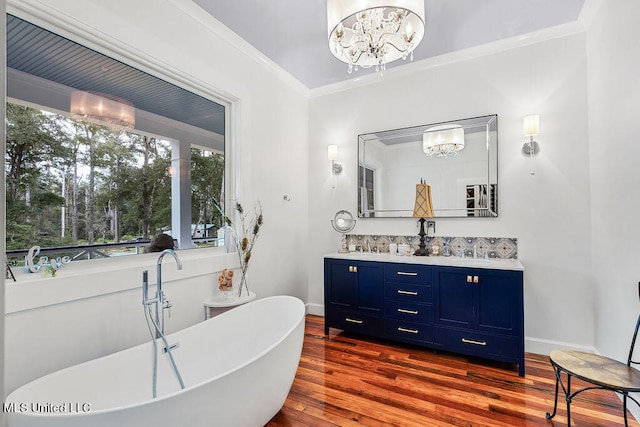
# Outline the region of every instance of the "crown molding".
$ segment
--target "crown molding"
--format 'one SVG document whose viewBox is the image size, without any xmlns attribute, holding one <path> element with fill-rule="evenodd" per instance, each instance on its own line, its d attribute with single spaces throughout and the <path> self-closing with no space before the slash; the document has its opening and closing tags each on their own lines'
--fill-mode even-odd
<svg viewBox="0 0 640 427">
<path fill-rule="evenodd" d="M 477 46 L 464 49 L 429 58 L 398 67 L 387 69 L 381 78 L 380 74 L 368 74 L 363 76 L 310 90 L 310 98 L 328 95 L 360 87 L 377 84 L 384 80 L 392 80 L 401 78 L 427 70 L 439 67 L 495 54 L 568 36 L 585 32 L 583 24 L 578 21 L 559 25 Z"/>
<path fill-rule="evenodd" d="M 588 30 L 595 18 L 599 10 L 604 3 L 604 0 L 585 0 L 585 1 L 578 17 L 578 21 L 581 22 L 586 31 Z"/>
<path fill-rule="evenodd" d="M 201 25 L 208 31 L 221 38 L 234 48 L 250 59 L 261 67 L 266 69 L 300 94 L 306 97 L 309 97 L 309 88 L 290 74 L 261 52 L 223 24 L 206 11 L 190 0 L 167 0 L 172 4 Z"/>
</svg>

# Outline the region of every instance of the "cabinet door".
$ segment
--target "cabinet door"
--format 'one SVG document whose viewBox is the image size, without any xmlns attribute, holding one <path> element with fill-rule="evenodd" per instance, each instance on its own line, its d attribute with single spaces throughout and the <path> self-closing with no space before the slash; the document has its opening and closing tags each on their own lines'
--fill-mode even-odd
<svg viewBox="0 0 640 427">
<path fill-rule="evenodd" d="M 468 269 L 452 268 L 436 268 L 434 276 L 434 308 L 435 322 L 440 324 L 458 327 L 473 327 L 474 321 L 474 288 L 468 281 L 468 277 L 471 273 Z"/>
<path fill-rule="evenodd" d="M 355 291 L 356 293 L 355 308 L 365 311 L 378 312 L 382 312 L 384 304 L 383 280 L 381 267 L 381 263 L 365 262 L 360 262 L 355 264 L 356 270 L 354 273 L 356 279 Z"/>
<path fill-rule="evenodd" d="M 519 334 L 522 328 L 522 274 L 518 272 L 486 269 L 440 268 L 436 270 L 434 285 L 434 293 L 436 300 L 434 305 L 436 322 L 448 326 L 472 328 L 481 331 L 504 334 Z"/>
<path fill-rule="evenodd" d="M 474 288 L 477 294 L 477 302 L 475 310 L 475 323 L 478 330 L 502 334 L 517 334 L 521 333 L 522 310 L 523 302 L 522 276 L 521 272 L 503 271 L 485 269 L 483 270 L 476 270 L 472 273 L 478 277 L 478 282 Z"/>
<path fill-rule="evenodd" d="M 335 306 L 349 308 L 353 306 L 356 299 L 355 286 L 355 277 L 352 271 L 353 262 L 333 260 L 325 260 L 325 305 Z"/>
<path fill-rule="evenodd" d="M 326 298 L 325 305 L 336 307 L 355 309 L 371 312 L 381 312 L 383 308 L 383 282 L 380 263 L 371 262 L 334 260 L 326 260 L 325 265 L 325 280 Z"/>
</svg>

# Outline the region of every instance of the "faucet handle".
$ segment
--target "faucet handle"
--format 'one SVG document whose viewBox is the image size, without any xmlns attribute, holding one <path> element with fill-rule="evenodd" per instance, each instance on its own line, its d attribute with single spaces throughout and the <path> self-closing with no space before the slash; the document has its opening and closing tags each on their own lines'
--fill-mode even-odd
<svg viewBox="0 0 640 427">
<path fill-rule="evenodd" d="M 164 301 L 164 307 L 162 308 L 166 308 L 168 312 L 168 317 L 171 318 L 171 310 L 172 304 L 169 299 Z"/>
</svg>

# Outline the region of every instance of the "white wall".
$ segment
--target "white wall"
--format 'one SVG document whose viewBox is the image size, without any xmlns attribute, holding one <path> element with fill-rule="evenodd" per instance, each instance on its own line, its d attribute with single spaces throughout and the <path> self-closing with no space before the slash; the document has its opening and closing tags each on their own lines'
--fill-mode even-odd
<svg viewBox="0 0 640 427">
<path fill-rule="evenodd" d="M 330 221 L 337 210 L 346 209 L 356 213 L 357 134 L 498 113 L 499 181 L 499 218 L 465 219 L 436 219 L 436 234 L 452 236 L 494 236 L 518 238 L 519 256 L 525 267 L 525 325 L 527 351 L 546 352 L 560 342 L 577 347 L 593 345 L 593 308 L 590 248 L 590 187 L 587 128 L 587 86 L 585 34 L 578 33 L 471 59 L 452 61 L 396 76 L 391 69 L 372 83 L 330 93 L 319 93 L 310 100 L 309 190 L 311 195 L 309 207 L 310 239 L 314 244 L 309 254 L 309 304 L 318 311 L 323 305 L 322 256 L 339 248 L 339 236 L 331 228 Z M 417 223 L 410 219 L 359 219 L 354 234 L 417 234 Z M 541 114 L 540 153 L 535 159 L 536 176 L 530 176 L 531 161 L 522 155 L 522 117 L 534 113 Z M 329 176 L 330 162 L 325 159 L 327 144 L 338 144 L 344 169 L 334 190 Z"/>
<path fill-rule="evenodd" d="M 632 331 L 639 312 L 638 296 L 640 228 L 638 224 L 640 208 L 640 146 L 637 135 L 640 112 L 640 86 L 637 79 L 640 74 L 640 29 L 635 18 L 640 15 L 640 2 L 629 0 L 603 1 L 588 29 L 587 40 L 589 87 L 589 124 L 590 142 L 592 210 L 592 253 L 595 288 L 595 346 L 601 353 L 626 361 Z"/>
<path fill-rule="evenodd" d="M 264 225 L 254 249 L 248 275 L 251 289 L 261 297 L 278 294 L 290 294 L 306 300 L 306 257 L 299 247 L 308 240 L 307 203 L 308 102 L 306 89 L 265 60 L 189 0 L 115 0 L 111 1 L 85 0 L 80 7 L 78 0 L 16 0 L 9 2 L 7 11 L 152 73 L 158 75 L 158 70 L 171 73 L 170 81 L 180 84 L 184 81 L 194 82 L 207 93 L 217 93 L 233 103 L 234 121 L 226 134 L 237 144 L 241 168 L 236 175 L 243 205 L 250 210 L 259 199 L 264 213 Z M 56 368 L 123 348 L 135 340 L 128 336 L 129 322 L 116 320 L 139 304 L 139 289 L 107 300 L 97 297 L 17 314 L 7 319 L 7 372 L 17 368 L 23 374 L 27 360 L 34 363 L 34 371 L 41 374 L 54 367 L 42 360 L 51 349 L 61 345 L 78 349 L 77 355 L 69 351 L 66 360 L 55 359 Z M 95 341 L 82 350 L 82 338 L 96 333 L 101 335 L 101 348 Z M 97 316 L 111 316 L 115 321 L 105 329 L 96 329 Z M 74 334 L 63 338 L 54 329 L 73 323 Z M 22 382 L 25 376 L 13 376 L 6 381 L 12 388 Z M 202 305 L 194 302 L 188 313 L 202 312 Z M 24 340 L 23 335 L 37 333 L 40 341 Z M 55 282 L 64 282 L 64 270 Z M 139 283 L 141 278 L 131 276 L 132 283 Z M 17 352 L 30 356 L 23 361 Z M 41 324 L 49 325 L 43 329 L 36 328 Z M 291 201 L 283 200 L 286 193 Z M 94 285 L 88 280 L 86 287 Z M 107 274 L 102 280 L 110 280 Z"/>
</svg>

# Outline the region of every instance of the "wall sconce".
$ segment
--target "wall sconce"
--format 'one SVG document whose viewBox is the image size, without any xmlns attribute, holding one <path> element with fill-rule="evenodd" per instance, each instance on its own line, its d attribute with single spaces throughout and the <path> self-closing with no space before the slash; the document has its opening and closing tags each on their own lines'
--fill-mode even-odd
<svg viewBox="0 0 640 427">
<path fill-rule="evenodd" d="M 539 152 L 539 147 L 538 143 L 534 140 L 534 136 L 539 134 L 539 123 L 540 119 L 539 115 L 530 115 L 523 118 L 523 130 L 524 136 L 529 136 L 530 140 L 524 143 L 522 149 L 523 154 L 532 157 Z"/>
<path fill-rule="evenodd" d="M 341 173 L 342 169 L 342 165 L 336 161 L 338 156 L 338 149 L 337 145 L 329 145 L 328 148 L 328 159 L 332 161 L 332 173 L 335 175 Z"/>
</svg>

